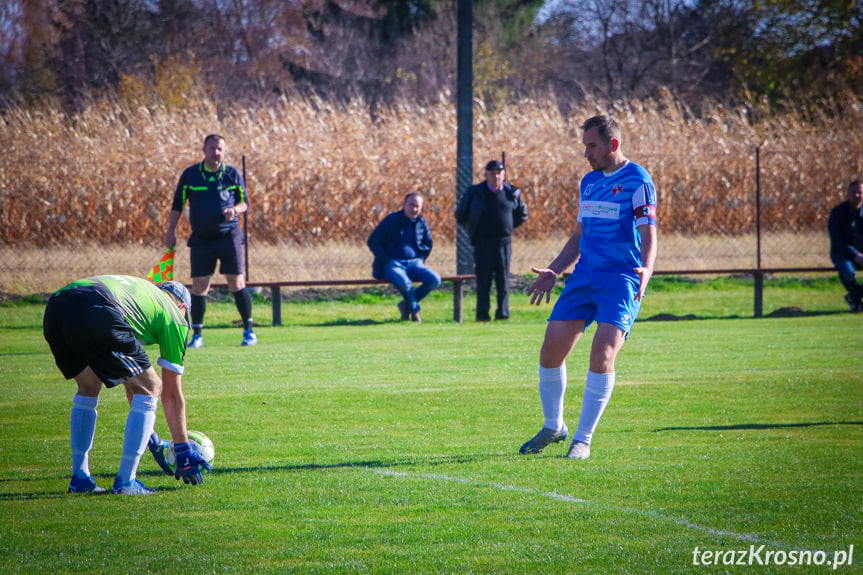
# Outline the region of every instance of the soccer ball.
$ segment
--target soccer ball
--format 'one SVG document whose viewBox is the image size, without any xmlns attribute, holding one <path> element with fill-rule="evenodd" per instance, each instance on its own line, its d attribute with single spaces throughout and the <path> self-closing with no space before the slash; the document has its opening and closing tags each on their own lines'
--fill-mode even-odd
<svg viewBox="0 0 863 575">
<path fill-rule="evenodd" d="M 188 431 L 189 443 L 192 449 L 198 453 L 205 461 L 212 465 L 215 457 L 215 452 L 214 445 L 211 439 L 204 434 L 198 431 L 192 431 Z M 165 451 L 165 458 L 168 464 L 172 467 L 176 467 L 176 455 L 174 449 L 174 443 L 172 440 Z"/>
</svg>

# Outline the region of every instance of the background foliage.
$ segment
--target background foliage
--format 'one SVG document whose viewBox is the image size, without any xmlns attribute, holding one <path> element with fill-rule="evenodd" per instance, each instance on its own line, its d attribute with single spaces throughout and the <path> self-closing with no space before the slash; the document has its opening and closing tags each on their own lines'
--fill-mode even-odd
<svg viewBox="0 0 863 575">
<path fill-rule="evenodd" d="M 169 62 L 155 85 L 127 84 L 129 98 L 97 100 L 72 118 L 58 111 L 9 113 L 0 128 L 0 137 L 8 143 L 0 170 L 0 214 L 5 222 L 0 237 L 4 245 L 68 245 L 95 240 L 122 244 L 157 243 L 163 238 L 167 211 L 180 171 L 201 157 L 202 134 L 219 131 L 228 137 L 229 162 L 239 166 L 242 154 L 248 157 L 248 185 L 254 205 L 249 224 L 256 242 L 314 244 L 332 240 L 362 243 L 383 215 L 400 207 L 404 193 L 416 189 L 428 194 L 426 215 L 439 238 L 455 238 L 453 177 L 455 112 L 446 100 L 427 106 L 395 106 L 379 109 L 374 121 L 358 100 L 346 105 L 327 104 L 318 99 L 285 100 L 266 108 L 249 109 L 237 106 L 220 114 L 209 100 L 189 97 L 185 108 L 175 109 L 177 95 L 195 92 L 178 86 L 190 68 L 172 74 Z M 693 120 L 674 101 L 644 101 L 610 109 L 622 125 L 625 153 L 648 168 L 660 191 L 659 222 L 664 233 L 741 235 L 754 232 L 755 150 L 762 147 L 762 223 L 768 231 L 822 232 L 829 209 L 843 198 L 847 180 L 863 171 L 863 146 L 858 129 L 863 109 L 849 106 L 848 121 L 825 132 L 826 121 L 809 123 L 788 116 L 752 125 L 743 110 L 719 107 L 705 120 Z M 508 177 L 523 190 L 532 216 L 518 234 L 525 239 L 538 239 L 573 228 L 578 186 L 589 167 L 581 157 L 577 119 L 603 111 L 600 103 L 584 104 L 571 119 L 562 116 L 552 103 L 528 100 L 491 113 L 481 108 L 476 122 L 477 180 L 485 159 L 507 154 Z M 834 149 L 847 150 L 848 156 L 836 155 Z"/>
<path fill-rule="evenodd" d="M 85 0 L 13 0 L 0 6 L 0 133 L 5 158 L 0 168 L 0 255 L 12 270 L 0 280 L 2 290 L 46 291 L 82 274 L 121 272 L 141 275 L 159 256 L 169 200 L 181 169 L 199 160 L 202 136 L 216 131 L 228 137 L 229 163 L 239 166 L 245 155 L 253 209 L 248 218 L 255 281 L 367 276 L 370 256 L 363 243 L 374 225 L 413 188 L 428 194 L 426 213 L 438 243 L 430 263 L 448 274 L 454 270 L 455 112 L 452 101 L 455 68 L 454 5 L 446 1 L 385 0 L 369 2 L 242 0 L 120 0 L 108 3 Z M 581 157 L 578 126 L 588 116 L 609 111 L 623 124 L 625 153 L 649 169 L 659 189 L 662 241 L 658 266 L 671 270 L 752 268 L 760 256 L 764 266 L 828 266 L 825 226 L 828 209 L 842 199 L 847 182 L 863 173 L 859 63 L 860 6 L 833 2 L 616 2 L 610 5 L 572 0 L 550 4 L 504 0 L 478 0 L 474 5 L 475 179 L 485 162 L 506 152 L 509 179 L 523 190 L 531 216 L 517 236 L 514 271 L 520 274 L 551 259 L 574 225 L 577 184 L 588 166 Z M 761 185 L 762 244 L 756 244 L 756 189 Z"/>
<path fill-rule="evenodd" d="M 0 140 L 8 142 L 0 169 L 0 252 L 11 271 L 0 283 L 0 290 L 49 291 L 73 278 L 99 273 L 145 274 L 160 255 L 171 198 L 181 170 L 200 159 L 202 135 L 216 131 L 228 137 L 228 162 L 239 167 L 245 155 L 252 208 L 248 221 L 255 281 L 368 277 L 371 258 L 364 242 L 383 215 L 400 208 L 405 192 L 417 189 L 428 195 L 425 212 L 437 241 L 430 263 L 444 273 L 454 272 L 455 112 L 446 98 L 430 105 L 405 104 L 379 107 L 374 115 L 359 99 L 341 105 L 314 98 L 282 99 L 268 106 L 221 108 L 193 87 L 180 89 L 192 68 L 166 61 L 158 83 L 125 85 L 129 95 L 97 98 L 72 115 L 55 107 L 9 110 L 0 126 Z M 822 116 L 808 122 L 802 115 L 762 113 L 755 123 L 743 107 L 731 109 L 717 104 L 706 118 L 693 118 L 681 104 L 669 99 L 624 102 L 585 102 L 566 117 L 552 101 L 525 100 L 491 110 L 478 104 L 475 125 L 476 180 L 481 179 L 483 162 L 506 153 L 509 179 L 522 189 L 531 216 L 516 235 L 515 274 L 549 262 L 571 231 L 577 214 L 578 182 L 589 167 L 582 157 L 578 124 L 588 116 L 609 110 L 622 123 L 626 155 L 649 168 L 659 191 L 659 223 L 662 234 L 658 268 L 674 270 L 752 268 L 756 263 L 756 188 L 761 185 L 762 264 L 769 267 L 829 266 L 825 219 L 831 207 L 843 199 L 847 182 L 863 173 L 863 144 L 859 130 L 863 109 L 853 101 L 843 112 L 844 122 Z M 177 272 L 185 279 L 187 256 L 181 250 Z M 185 217 L 181 222 L 180 238 L 189 233 Z M 760 182 L 755 168 L 760 147 Z"/>
<path fill-rule="evenodd" d="M 314 94 L 327 99 L 362 98 L 373 105 L 407 99 L 426 103 L 455 86 L 455 0 L 313 0 L 285 2 L 278 0 L 112 0 L 9 0 L 0 7 L 0 94 L 20 103 L 54 95 L 73 107 L 94 92 L 118 85 L 128 75 L 151 79 L 159 74 L 157 63 L 183 58 L 196 62 L 212 95 L 220 99 L 261 101 L 284 95 Z M 620 0 L 609 4 L 590 0 L 474 0 L 474 34 L 478 95 L 490 106 L 507 99 L 553 95 L 563 109 L 589 95 L 612 99 L 656 97 L 666 91 L 699 112 L 705 99 L 735 104 L 752 104 L 767 96 L 771 101 L 814 101 L 839 95 L 838 100 L 863 93 L 863 5 L 848 0 L 694 0 Z"/>
</svg>

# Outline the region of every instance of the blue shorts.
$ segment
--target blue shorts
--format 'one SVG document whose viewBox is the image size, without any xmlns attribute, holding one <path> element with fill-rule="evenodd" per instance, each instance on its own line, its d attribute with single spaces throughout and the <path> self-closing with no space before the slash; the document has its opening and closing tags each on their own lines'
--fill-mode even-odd
<svg viewBox="0 0 863 575">
<path fill-rule="evenodd" d="M 615 325 L 628 334 L 640 310 L 641 302 L 636 300 L 640 279 L 635 273 L 625 274 L 618 271 L 612 272 L 601 272 L 585 270 L 576 266 L 576 270 L 567 280 L 563 291 L 554 306 L 548 321 L 585 320 L 585 329 L 594 321 Z"/>
</svg>

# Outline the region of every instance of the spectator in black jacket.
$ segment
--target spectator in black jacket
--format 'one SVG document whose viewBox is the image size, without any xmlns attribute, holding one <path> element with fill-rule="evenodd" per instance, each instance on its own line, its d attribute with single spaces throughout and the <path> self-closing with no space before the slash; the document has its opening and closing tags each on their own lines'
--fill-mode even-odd
<svg viewBox="0 0 863 575">
<path fill-rule="evenodd" d="M 427 222 L 421 214 L 424 200 L 421 193 L 414 191 L 405 196 L 402 210 L 391 213 L 382 220 L 369 236 L 367 243 L 374 255 L 373 270 L 373 277 L 390 281 L 404 298 L 398 305 L 402 321 L 410 320 L 421 323 L 420 307 L 419 302 L 429 293 L 441 285 L 441 277 L 424 264 L 432 249 L 432 235 Z M 412 281 L 417 281 L 422 284 L 415 291 Z"/>
<path fill-rule="evenodd" d="M 509 319 L 509 275 L 511 255 L 511 236 L 514 229 L 526 221 L 528 213 L 518 188 L 505 182 L 505 168 L 501 162 L 494 160 L 486 164 L 485 181 L 468 188 L 455 212 L 457 223 L 467 229 L 474 252 L 477 298 L 476 321 L 490 321 L 490 293 L 492 281 L 494 281 L 497 294 L 497 305 L 495 319 L 504 320 Z"/>
<path fill-rule="evenodd" d="M 833 208 L 829 214 L 828 225 L 828 230 L 830 238 L 830 256 L 838 272 L 840 280 L 847 291 L 845 298 L 853 313 L 863 311 L 863 286 L 856 281 L 855 269 L 863 269 L 863 240 L 863 211 L 863 183 L 859 180 L 853 180 L 848 187 L 846 200 Z"/>
</svg>

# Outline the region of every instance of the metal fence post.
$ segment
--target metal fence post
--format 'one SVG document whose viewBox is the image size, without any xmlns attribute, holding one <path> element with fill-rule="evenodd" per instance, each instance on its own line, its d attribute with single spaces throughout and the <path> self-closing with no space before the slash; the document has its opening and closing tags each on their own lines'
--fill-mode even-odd
<svg viewBox="0 0 863 575">
<path fill-rule="evenodd" d="M 763 275 L 761 272 L 761 193 L 760 176 L 760 147 L 756 147 L 756 152 L 756 255 L 756 272 L 754 275 L 754 318 L 760 318 L 763 314 Z"/>
<path fill-rule="evenodd" d="M 456 186 L 456 207 L 472 182 L 473 164 L 472 135 L 472 123 L 473 119 L 472 108 L 473 97 L 472 78 L 472 0 L 458 0 L 457 11 L 457 159 Z M 473 274 L 473 256 L 467 232 L 460 226 L 456 226 L 456 260 L 457 274 Z"/>
<path fill-rule="evenodd" d="M 248 206 L 247 209 L 243 214 L 244 251 L 245 265 L 245 279 L 247 283 L 249 280 L 249 253 L 248 230 Z M 246 196 L 248 189 L 248 182 L 246 174 L 246 156 L 242 155 L 243 184 L 245 187 Z M 249 204 L 248 199 L 247 201 L 247 207 Z"/>
</svg>

